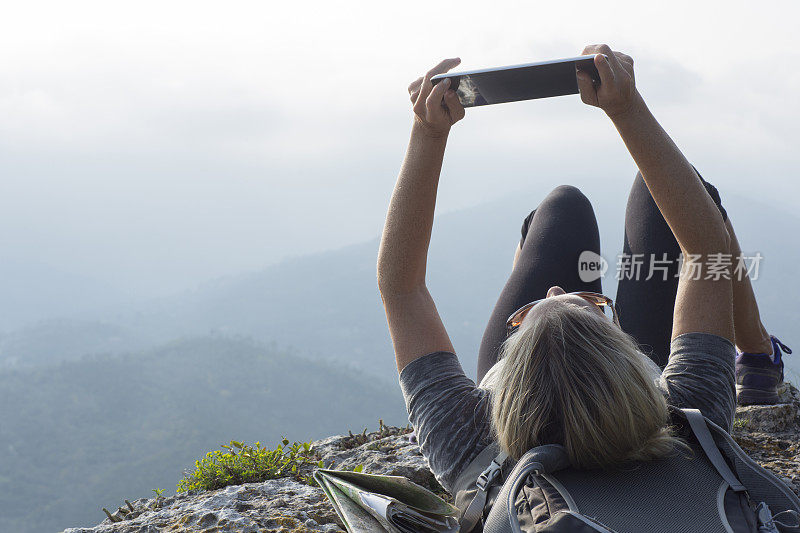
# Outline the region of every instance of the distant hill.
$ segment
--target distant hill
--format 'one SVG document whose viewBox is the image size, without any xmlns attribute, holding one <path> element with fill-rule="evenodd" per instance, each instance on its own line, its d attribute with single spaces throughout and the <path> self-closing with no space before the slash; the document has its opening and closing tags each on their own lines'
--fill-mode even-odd
<svg viewBox="0 0 800 533">
<path fill-rule="evenodd" d="M 294 348 L 307 355 L 340 360 L 394 382 L 394 361 L 376 282 L 375 269 L 378 241 L 374 240 L 330 252 L 291 259 L 257 272 L 232 276 L 208 282 L 194 290 L 131 307 L 112 309 L 100 316 L 49 320 L 0 335 L 0 368 L 23 367 L 76 358 L 88 353 L 118 353 L 126 351 L 126 342 L 133 343 L 132 349 L 157 345 L 180 337 L 212 334 L 241 335 Z M 432 287 L 443 314 L 458 317 L 447 323 L 459 351 L 473 351 L 499 291 L 509 270 L 521 220 L 529 202 L 516 198 L 516 207 L 509 207 L 508 203 L 495 203 L 439 217 L 433 242 L 430 275 Z"/>
<path fill-rule="evenodd" d="M 34 364 L 47 359 L 70 359 L 84 353 L 123 352 L 129 342 L 135 347 L 153 346 L 176 338 L 209 334 L 240 335 L 295 348 L 305 355 L 340 360 L 388 382 L 396 380 L 392 352 L 376 284 L 375 269 L 378 241 L 374 240 L 334 251 L 288 260 L 258 272 L 231 276 L 208 283 L 192 291 L 129 308 L 112 309 L 93 320 L 47 322 L 0 336 L 0 366 Z M 437 217 L 430 251 L 429 286 L 468 374 L 474 375 L 479 342 L 486 322 L 508 274 L 522 219 L 544 194 L 532 192 Z M 739 196 L 722 194 L 745 251 L 763 254 L 759 280 L 754 283 L 767 327 L 791 346 L 800 344 L 792 338 L 800 316 L 800 305 L 786 294 L 796 294 L 795 268 L 800 262 L 799 238 L 790 228 L 800 227 L 798 216 Z M 614 268 L 616 255 L 621 249 L 625 196 L 596 184 L 582 187 L 593 202 L 600 223 L 603 253 L 611 265 L 603 284 L 608 295 L 615 294 Z M 789 356 L 787 362 L 795 379 L 800 368 L 800 358 Z"/>
<path fill-rule="evenodd" d="M 288 260 L 260 271 L 215 280 L 188 292 L 134 306 L 108 308 L 104 313 L 72 315 L 8 331 L 0 336 L 0 448 L 6 456 L 0 463 L 0 531 L 38 532 L 81 523 L 97 523 L 100 506 L 118 505 L 123 497 L 146 496 L 153 487 L 173 489 L 181 471 L 203 453 L 233 438 L 266 442 L 282 435 L 303 440 L 376 423 L 378 417 L 403 425 L 405 419 L 393 357 L 374 274 L 378 243 L 377 239 L 335 251 Z M 467 373 L 474 376 L 478 346 L 485 324 L 507 276 L 522 219 L 543 195 L 531 192 L 436 218 L 427 281 Z M 795 272 L 800 259 L 797 216 L 739 196 L 723 195 L 746 253 L 759 251 L 764 257 L 756 289 L 767 328 L 797 349 L 796 325 L 800 319 Z M 604 255 L 612 266 L 604 281 L 607 294 L 615 294 L 614 260 L 621 247 L 625 198 L 598 185 L 583 188 L 594 204 L 600 223 Z M 787 356 L 788 376 L 799 383 L 800 356 Z M 286 356 L 284 346 L 307 359 Z"/>
<path fill-rule="evenodd" d="M 153 346 L 153 339 L 124 325 L 81 319 L 61 318 L 41 321 L 33 325 L 20 328 L 0 337 L 0 371 L 4 368 L 27 368 L 55 362 L 78 359 L 87 354 L 135 352 Z"/>
<path fill-rule="evenodd" d="M 363 375 L 325 362 L 307 360 L 247 341 L 208 337 L 177 342 L 148 352 L 119 356 L 93 357 L 32 369 L 0 372 L 0 532 L 31 533 L 60 530 L 68 526 L 96 524 L 104 517 L 100 507 L 116 508 L 124 499 L 152 496 L 151 489 L 162 488 L 173 494 L 183 471 L 208 452 L 233 439 L 273 446 L 283 435 L 292 440 L 306 440 L 346 431 L 377 427 L 378 419 L 404 427 L 407 420 L 399 388 L 379 387 Z"/>
<path fill-rule="evenodd" d="M 132 295 L 119 290 L 100 280 L 76 273 L 63 270 L 56 266 L 23 260 L 4 252 L 0 264 L 0 332 L 8 332 L 22 327 L 42 317 L 54 318 L 68 316 L 108 307 L 132 300 Z"/>
</svg>

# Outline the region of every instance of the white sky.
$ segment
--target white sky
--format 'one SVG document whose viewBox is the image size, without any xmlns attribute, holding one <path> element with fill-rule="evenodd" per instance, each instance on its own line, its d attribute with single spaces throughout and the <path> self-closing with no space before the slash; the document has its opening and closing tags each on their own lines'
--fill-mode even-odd
<svg viewBox="0 0 800 533">
<path fill-rule="evenodd" d="M 144 295 L 177 290 L 212 276 L 256 268 L 288 255 L 335 247 L 378 235 L 411 123 L 405 86 L 440 58 L 459 55 L 464 69 L 577 55 L 587 43 L 606 42 L 636 59 L 637 83 L 656 115 L 704 175 L 722 189 L 746 193 L 763 200 L 795 205 L 800 189 L 796 171 L 800 104 L 800 54 L 796 43 L 798 2 L 451 2 L 236 2 L 161 1 L 21 2 L 4 5 L 0 37 L 0 254 L 21 264 L 36 263 L 97 278 Z M 548 190 L 559 183 L 603 180 L 621 189 L 621 209 L 634 167 L 608 120 L 574 96 L 470 110 L 451 137 L 438 206 L 444 211 L 471 205 L 518 190 Z"/>
</svg>

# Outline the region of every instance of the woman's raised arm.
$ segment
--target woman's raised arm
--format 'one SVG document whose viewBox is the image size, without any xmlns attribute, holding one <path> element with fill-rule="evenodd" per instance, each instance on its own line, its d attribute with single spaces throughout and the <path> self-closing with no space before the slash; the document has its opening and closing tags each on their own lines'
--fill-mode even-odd
<svg viewBox="0 0 800 533">
<path fill-rule="evenodd" d="M 449 90 L 449 79 L 433 86 L 431 76 L 446 72 L 460 63 L 460 59 L 446 59 L 408 87 L 415 114 L 411 137 L 404 161 L 391 198 L 379 251 L 377 269 L 378 285 L 384 305 L 399 371 L 416 358 L 435 351 L 453 351 L 452 345 L 425 284 L 427 256 L 433 222 L 438 181 L 450 127 L 464 116 L 465 112 L 454 91 Z"/>
<path fill-rule="evenodd" d="M 732 291 L 730 278 L 719 277 L 708 279 L 702 266 L 713 254 L 729 254 L 730 239 L 719 211 L 691 165 L 651 113 L 635 86 L 633 60 L 627 55 L 613 51 L 606 45 L 594 45 L 584 48 L 584 54 L 596 54 L 595 63 L 601 78 L 600 86 L 595 87 L 587 73 L 578 72 L 578 83 L 582 99 L 585 103 L 602 108 L 613 122 L 637 165 L 654 200 L 676 238 L 685 258 L 698 257 L 700 272 L 697 278 L 681 275 L 675 306 L 672 337 L 689 332 L 712 333 L 733 341 Z"/>
</svg>

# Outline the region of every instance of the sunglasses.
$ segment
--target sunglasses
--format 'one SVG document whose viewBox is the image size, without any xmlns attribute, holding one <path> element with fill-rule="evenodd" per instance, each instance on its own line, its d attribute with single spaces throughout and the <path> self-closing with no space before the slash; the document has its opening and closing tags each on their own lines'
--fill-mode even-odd
<svg viewBox="0 0 800 533">
<path fill-rule="evenodd" d="M 566 293 L 570 295 L 576 295 L 597 306 L 603 313 L 607 317 L 619 327 L 619 321 L 616 309 L 611 298 L 599 293 L 585 291 Z M 515 311 L 508 319 L 506 324 L 507 330 L 507 336 L 515 332 L 519 327 L 530 310 L 537 304 L 547 299 L 543 298 L 529 303 Z"/>
</svg>

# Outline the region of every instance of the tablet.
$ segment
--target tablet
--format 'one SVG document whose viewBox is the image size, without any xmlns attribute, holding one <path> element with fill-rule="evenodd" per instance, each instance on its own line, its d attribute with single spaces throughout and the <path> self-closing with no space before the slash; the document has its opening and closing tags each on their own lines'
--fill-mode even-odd
<svg viewBox="0 0 800 533">
<path fill-rule="evenodd" d="M 594 63 L 595 54 L 576 57 L 524 64 L 441 74 L 431 78 L 433 85 L 447 78 L 451 79 L 451 88 L 456 91 L 463 106 L 469 107 L 574 94 L 579 94 L 576 73 L 576 68 L 588 72 L 596 85 L 600 79 Z"/>
</svg>

